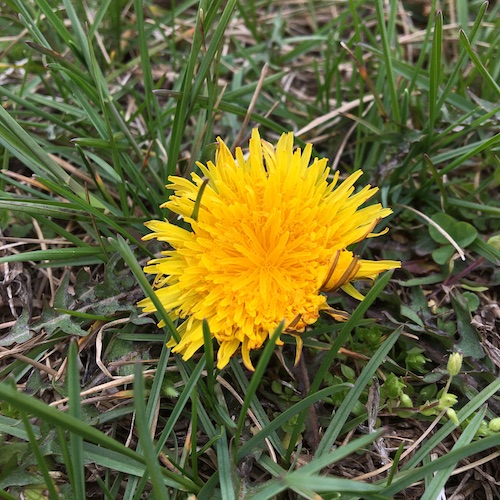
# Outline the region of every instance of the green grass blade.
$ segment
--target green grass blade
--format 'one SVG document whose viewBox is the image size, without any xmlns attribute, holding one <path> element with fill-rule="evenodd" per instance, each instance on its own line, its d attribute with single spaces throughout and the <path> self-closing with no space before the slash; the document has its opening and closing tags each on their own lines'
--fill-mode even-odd
<svg viewBox="0 0 500 500">
<path fill-rule="evenodd" d="M 66 28 L 63 23 L 55 13 L 52 7 L 44 0 L 36 0 L 36 5 L 43 13 L 47 17 L 47 21 L 51 24 L 51 26 L 65 42 L 68 45 L 74 44 L 70 34 Z"/>
<path fill-rule="evenodd" d="M 317 455 L 307 464 L 300 468 L 300 472 L 304 474 L 313 474 L 321 472 L 322 469 L 332 464 L 340 461 L 354 453 L 364 448 L 378 439 L 383 436 L 385 430 L 381 429 L 375 432 L 356 439 L 332 451 L 319 456 Z"/>
<path fill-rule="evenodd" d="M 82 214 L 75 205 L 66 203 L 52 202 L 33 200 L 27 200 L 19 201 L 7 198 L 8 199 L 0 199 L 0 209 L 6 210 L 17 211 L 29 214 L 33 213 L 49 217 L 54 217 L 66 220 L 69 219 L 83 219 Z"/>
<path fill-rule="evenodd" d="M 60 426 L 56 428 L 59 444 L 61 448 L 62 454 L 62 459 L 66 465 L 68 477 L 73 491 L 76 491 L 78 488 L 76 481 L 73 463 L 68 445 L 67 438 L 64 431 Z"/>
<path fill-rule="evenodd" d="M 478 145 L 474 147 L 468 147 L 466 153 L 460 156 L 439 171 L 440 176 L 447 174 L 456 168 L 463 165 L 467 160 L 473 157 L 478 155 L 484 151 L 497 146 L 500 142 L 500 134 L 497 134 L 487 140 L 483 140 L 473 144 L 470 146 Z"/>
<path fill-rule="evenodd" d="M 187 63 L 181 76 L 182 80 L 181 88 L 182 92 L 181 98 L 176 107 L 175 115 L 173 123 L 168 154 L 168 162 L 166 172 L 166 177 L 175 173 L 187 116 L 189 101 L 192 96 L 192 83 L 197 57 L 202 45 L 202 21 L 200 12 L 198 12 L 195 28 L 195 32 L 190 53 L 188 57 Z"/>
<path fill-rule="evenodd" d="M 402 61 L 393 60 L 392 63 L 394 72 L 410 82 L 414 77 L 416 87 L 427 92 L 430 87 L 430 82 L 429 77 L 422 73 L 420 73 L 415 77 L 414 69 L 412 65 Z M 474 103 L 455 93 L 449 93 L 446 97 L 446 101 L 464 112 L 469 112 L 473 110 L 478 108 Z M 368 51 L 373 53 L 383 60 L 384 53 L 375 47 L 363 45 Z"/>
<path fill-rule="evenodd" d="M 194 97 L 198 96 L 201 91 L 202 84 L 206 80 L 209 73 L 210 66 L 214 60 L 217 52 L 224 38 L 224 32 L 231 19 L 237 0 L 229 0 L 224 4 L 223 2 L 224 9 L 221 16 L 218 11 L 218 2 L 216 1 L 211 4 L 211 16 L 209 12 L 205 19 L 205 23 L 210 25 L 213 20 L 217 26 L 213 34 L 205 55 L 201 62 L 199 70 L 193 83 L 192 93 Z M 214 17 L 218 17 L 216 21 L 214 21 Z"/>
<path fill-rule="evenodd" d="M 500 87 L 496 81 L 483 64 L 472 48 L 468 38 L 464 31 L 460 29 L 460 41 L 462 45 L 465 49 L 470 58 L 473 62 L 476 68 L 483 77 L 484 79 L 496 93 L 498 98 L 500 95 Z"/>
<path fill-rule="evenodd" d="M 457 77 L 462 69 L 463 63 L 466 57 L 466 51 L 461 51 L 459 58 L 455 65 L 453 71 L 449 77 L 445 87 L 439 100 L 437 104 L 437 109 L 441 109 L 442 105 L 448 98 L 452 89 L 456 82 Z M 488 2 L 484 2 L 480 8 L 475 20 L 474 24 L 470 32 L 470 41 L 472 42 L 475 38 L 479 29 L 482 24 L 483 18 L 485 14 L 488 7 Z"/>
<path fill-rule="evenodd" d="M 71 47 L 76 55 L 83 58 L 83 62 L 86 64 L 87 68 L 90 68 L 92 64 L 91 62 L 90 49 L 84 27 L 82 26 L 81 17 L 75 10 L 75 2 L 68 0 L 62 0 L 73 30 L 75 35 L 75 40 L 65 40 L 67 45 Z M 83 11 L 83 6 L 80 2 L 79 8 Z"/>
<path fill-rule="evenodd" d="M 317 473 L 332 464 L 340 461 L 354 453 L 364 448 L 383 435 L 383 431 L 381 430 L 375 433 L 358 438 L 339 448 L 320 457 L 316 457 L 309 463 L 303 466 L 298 470 L 282 475 L 278 473 L 279 477 L 269 481 L 261 487 L 257 488 L 252 495 L 252 499 L 263 500 L 272 498 L 276 495 L 287 488 L 291 488 L 297 491 L 305 489 L 315 492 L 324 491 L 343 493 L 358 494 L 371 493 L 376 494 L 381 490 L 380 486 L 353 481 L 341 478 L 318 476 Z M 328 479 L 324 482 L 321 478 Z"/>
<path fill-rule="evenodd" d="M 177 403 L 166 424 L 158 440 L 158 451 L 159 451 L 173 431 L 175 425 L 182 414 L 191 396 L 199 384 L 205 365 L 203 356 L 198 362 L 195 368 L 192 372 L 184 387 L 182 392 L 177 401 Z"/>
<path fill-rule="evenodd" d="M 68 397 L 69 415 L 78 420 L 82 421 L 82 416 L 80 396 L 80 380 L 77 362 L 78 349 L 76 341 L 72 340 L 70 344 L 68 355 Z M 83 456 L 83 439 L 81 435 L 70 432 L 70 450 L 74 484 L 72 484 L 76 498 L 83 498 L 86 496 L 85 485 L 85 472 Z"/>
<path fill-rule="evenodd" d="M 19 20 L 25 27 L 32 36 L 40 43 L 44 45 L 49 46 L 48 42 L 40 29 L 39 29 L 37 21 L 33 18 L 32 14 L 33 13 L 27 10 L 32 6 L 21 0 L 14 0 L 15 5 L 19 14 Z"/>
<path fill-rule="evenodd" d="M 430 73 L 429 78 L 430 82 L 429 93 L 429 111 L 428 132 L 430 136 L 434 135 L 434 129 L 438 112 L 440 112 L 436 105 L 438 100 L 438 91 L 442 73 L 441 61 L 442 53 L 442 42 L 443 16 L 441 11 L 437 11 L 434 29 L 432 47 L 430 66 Z"/>
<path fill-rule="evenodd" d="M 21 415 L 30 444 L 35 457 L 46 487 L 48 491 L 50 500 L 56 500 L 59 498 L 52 478 L 50 475 L 46 461 L 41 451 L 30 423 L 25 411 L 20 411 Z"/>
<path fill-rule="evenodd" d="M 309 408 L 317 402 L 337 392 L 345 390 L 348 385 L 346 384 L 340 384 L 336 386 L 327 387 L 307 396 L 283 412 L 268 424 L 259 432 L 248 440 L 238 451 L 238 460 L 241 460 L 245 456 L 261 446 L 264 440 L 288 421 L 297 414 L 304 410 Z"/>
<path fill-rule="evenodd" d="M 151 428 L 156 409 L 160 402 L 162 386 L 164 379 L 164 375 L 167 369 L 168 361 L 170 354 L 170 349 L 166 346 L 163 337 L 162 340 L 162 349 L 156 370 L 154 379 L 150 391 L 146 411 L 146 415 L 148 415 L 148 428 Z M 141 479 L 135 487 L 135 497 L 139 498 L 147 483 L 147 476 L 143 475 Z M 156 455 L 158 456 L 162 448 L 161 437 L 156 447 Z M 132 491 L 132 482 L 136 482 L 134 480 L 128 482 L 128 485 Z"/>
<path fill-rule="evenodd" d="M 173 125 L 173 131 L 168 156 L 167 175 L 175 174 L 175 166 L 178 160 L 181 142 L 190 108 L 201 92 L 202 86 L 207 77 L 210 67 L 223 38 L 224 32 L 230 20 L 237 1 L 229 0 L 224 6 L 224 10 L 217 20 L 215 32 L 203 58 L 196 76 L 193 82 L 194 70 L 198 55 L 204 41 L 204 34 L 217 14 L 219 1 L 213 2 L 210 7 L 211 13 L 209 11 L 204 19 L 202 11 L 198 13 L 192 47 L 183 76 L 182 87 L 183 94 L 177 107 Z"/>
<path fill-rule="evenodd" d="M 246 390 L 244 401 L 237 424 L 237 430 L 235 438 L 235 443 L 239 443 L 239 438 L 241 434 L 247 414 L 247 412 L 251 405 L 256 392 L 260 384 L 266 368 L 274 351 L 276 342 L 282 333 L 284 326 L 283 321 L 276 329 L 266 343 L 255 370 L 250 381 L 247 391 Z"/>
<path fill-rule="evenodd" d="M 357 378 L 356 382 L 336 412 L 327 428 L 319 445 L 316 451 L 316 456 L 320 456 L 326 453 L 330 450 L 352 412 L 354 406 L 362 392 L 384 360 L 386 356 L 395 344 L 403 328 L 399 327 L 396 331 L 391 334 L 387 339 L 379 348 L 362 371 L 361 375 Z"/>
<path fill-rule="evenodd" d="M 230 460 L 229 445 L 225 427 L 221 427 L 221 437 L 217 440 L 216 444 L 218 471 L 219 478 L 222 498 L 226 500 L 236 500 L 237 496 L 236 495 L 237 489 L 233 481 L 234 479 L 233 475 L 235 470 L 232 461 Z"/>
<path fill-rule="evenodd" d="M 132 251 L 126 241 L 118 234 L 116 239 L 110 237 L 109 241 L 113 248 L 118 251 L 128 266 L 146 295 L 151 299 L 157 310 L 160 317 L 165 323 L 167 331 L 172 335 L 177 342 L 181 340 L 180 339 L 178 332 L 164 306 L 155 293 Z"/>
<path fill-rule="evenodd" d="M 170 497 L 164 483 L 162 474 L 153 442 L 150 435 L 150 428 L 146 412 L 144 388 L 144 381 L 142 373 L 142 365 L 136 362 L 134 372 L 134 405 L 136 417 L 135 421 L 141 445 L 147 466 L 147 471 L 151 480 L 154 493 L 156 498 L 164 500 L 168 500 Z"/>
<path fill-rule="evenodd" d="M 80 259 L 91 256 L 95 256 L 104 261 L 105 260 L 102 255 L 102 249 L 99 247 L 79 247 L 77 248 L 67 248 L 48 250 L 40 250 L 30 251 L 3 257 L 0 257 L 0 263 L 10 262 L 51 261 L 69 260 L 70 259 L 77 263 Z"/>
<path fill-rule="evenodd" d="M 144 462 L 138 454 L 105 434 L 77 419 L 70 415 L 65 414 L 57 410 L 26 394 L 21 393 L 9 385 L 4 383 L 0 383 L 0 399 L 5 401 L 13 405 L 21 410 L 40 418 L 54 426 L 58 426 L 71 432 L 77 433 L 87 440 L 108 448 L 124 455 L 133 461 Z"/>
<path fill-rule="evenodd" d="M 380 32 L 385 66 L 387 77 L 387 84 L 389 89 L 389 93 L 391 101 L 391 107 L 394 121 L 399 125 L 401 122 L 401 116 L 395 78 L 395 74 L 393 70 L 393 66 L 390 47 L 391 41 L 388 36 L 387 28 L 384 15 L 385 9 L 383 0 L 376 0 L 375 2 L 377 18 L 377 22 Z"/>
<path fill-rule="evenodd" d="M 47 154 L 32 138 L 9 114 L 1 105 L 0 108 L 0 143 L 14 155 L 31 168 L 33 172 L 45 178 L 48 172 L 56 182 L 68 187 L 81 198 L 85 199 L 87 194 L 84 188 L 80 185 L 56 163 Z M 98 200 L 90 193 L 88 195 L 92 204 L 97 207 L 104 208 L 100 201 Z"/>
<path fill-rule="evenodd" d="M 210 330 L 208 322 L 204 319 L 202 324 L 204 340 L 204 351 L 206 360 L 207 380 L 207 386 L 209 390 L 213 390 L 215 386 L 215 365 L 214 354 L 213 341 Z"/>
<path fill-rule="evenodd" d="M 157 440 L 156 449 L 156 453 L 159 454 L 162 450 L 169 437 L 171 436 L 174 428 L 183 414 L 186 410 L 186 406 L 193 393 L 194 393 L 199 385 L 203 370 L 205 368 L 204 355 L 199 361 L 195 368 L 186 382 L 182 392 L 178 399 L 160 435 Z M 146 484 L 146 479 L 144 476 L 136 487 L 134 498 L 140 496 Z"/>
<path fill-rule="evenodd" d="M 362 318 L 370 306 L 376 299 L 388 283 L 392 275 L 391 271 L 379 277 L 362 302 L 360 302 L 350 318 L 343 326 L 339 334 L 331 346 L 329 351 L 324 358 L 320 367 L 317 372 L 315 377 L 311 383 L 309 394 L 312 394 L 318 391 L 337 354 L 339 349 L 345 344 L 350 334 L 354 328 Z M 305 411 L 298 420 L 295 433 L 292 436 L 289 447 L 287 451 L 287 460 L 289 460 L 299 433 L 299 429 L 303 427 L 307 414 Z"/>
<path fill-rule="evenodd" d="M 239 385 L 239 390 L 241 394 L 247 394 L 249 389 L 249 383 L 247 375 L 239 362 L 232 358 L 230 365 L 234 375 Z M 271 425 L 266 411 L 257 397 L 251 399 L 251 408 L 264 430 L 269 425 Z M 285 449 L 279 437 L 276 432 L 271 432 L 269 438 L 273 446 L 280 456 L 284 456 L 286 450 Z"/>
<path fill-rule="evenodd" d="M 438 470 L 429 484 L 421 498 L 421 500 L 433 500 L 439 497 L 441 491 L 458 463 L 454 463 L 449 466 Z M 472 420 L 468 423 L 467 427 L 463 432 L 451 450 L 457 450 L 469 444 L 473 439 L 482 422 L 486 412 L 486 408 L 484 405 L 483 408 L 475 414 Z"/>
</svg>

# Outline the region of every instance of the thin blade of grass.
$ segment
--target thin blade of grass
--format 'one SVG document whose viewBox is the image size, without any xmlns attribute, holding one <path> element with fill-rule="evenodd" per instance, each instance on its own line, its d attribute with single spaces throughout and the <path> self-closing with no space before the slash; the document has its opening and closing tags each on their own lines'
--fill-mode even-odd
<svg viewBox="0 0 500 500">
<path fill-rule="evenodd" d="M 465 49 L 470 58 L 473 62 L 476 68 L 483 77 L 484 79 L 496 93 L 498 98 L 500 95 L 500 87 L 492 76 L 485 67 L 479 58 L 473 50 L 467 36 L 463 30 L 460 30 L 460 41 L 462 45 Z"/>
<path fill-rule="evenodd" d="M 81 198 L 85 199 L 86 193 L 84 187 L 80 185 L 56 163 L 47 154 L 33 139 L 9 114 L 1 105 L 0 108 L 0 143 L 14 155 L 31 168 L 34 173 L 46 178 L 48 171 L 54 179 L 61 184 L 67 186 L 76 194 Z M 89 193 L 90 201 L 94 207 L 105 208 L 103 204 L 91 194 Z"/>
<path fill-rule="evenodd" d="M 449 77 L 437 104 L 437 108 L 440 109 L 449 96 L 452 89 L 456 82 L 457 77 L 462 69 L 463 63 L 466 57 L 466 51 L 462 50 L 451 74 Z M 474 41 L 480 27 L 481 27 L 483 19 L 488 7 L 489 2 L 485 1 L 481 6 L 471 29 L 469 36 L 471 42 Z"/>
<path fill-rule="evenodd" d="M 204 341 L 204 351 L 206 360 L 207 382 L 207 386 L 209 390 L 213 390 L 215 386 L 215 371 L 214 353 L 212 336 L 210 330 L 208 322 L 204 319 L 202 324 Z"/>
<path fill-rule="evenodd" d="M 420 500 L 433 500 L 439 497 L 440 492 L 441 492 L 457 464 L 457 461 L 449 466 L 438 470 L 435 474 L 433 478 L 427 486 Z M 483 406 L 482 409 L 477 412 L 462 433 L 452 449 L 452 450 L 457 450 L 469 444 L 473 439 L 482 422 L 486 412 L 486 406 Z"/>
<path fill-rule="evenodd" d="M 201 9 L 198 13 L 192 47 L 183 77 L 182 89 L 183 93 L 180 101 L 176 109 L 176 113 L 172 127 L 173 131 L 171 139 L 168 157 L 167 175 L 174 175 L 186 122 L 189 115 L 188 111 L 196 100 L 209 73 L 210 66 L 223 39 L 224 33 L 238 0 L 230 0 L 224 4 L 224 9 L 217 21 L 216 28 L 209 45 L 206 50 L 198 71 L 193 82 L 194 70 L 198 55 L 204 41 L 204 34 L 213 21 L 217 13 L 220 1 L 213 2 L 204 20 Z"/>
<path fill-rule="evenodd" d="M 134 370 L 134 405 L 136 417 L 135 419 L 137 430 L 147 466 L 147 473 L 150 477 L 154 493 L 156 498 L 164 500 L 168 500 L 170 497 L 164 483 L 163 477 L 158 460 L 158 457 L 150 433 L 150 427 L 146 412 L 144 388 L 144 381 L 142 373 L 142 367 L 140 363 L 136 363 Z"/>
<path fill-rule="evenodd" d="M 168 153 L 168 160 L 165 178 L 175 173 L 187 116 L 189 101 L 192 96 L 192 84 L 195 67 L 197 59 L 202 43 L 202 24 L 201 13 L 199 10 L 196 22 L 194 35 L 191 50 L 189 55 L 181 77 L 182 81 L 181 87 L 182 93 L 180 100 L 176 106 L 175 115 L 172 126 L 172 133 Z"/>
<path fill-rule="evenodd" d="M 360 450 L 365 448 L 376 440 L 383 436 L 385 431 L 380 429 L 375 432 L 351 441 L 335 450 L 319 456 L 316 454 L 311 461 L 300 468 L 300 474 L 313 474 L 321 472 L 322 469 L 343 459 Z"/>
<path fill-rule="evenodd" d="M 60 218 L 65 220 L 70 219 L 83 219 L 83 215 L 76 205 L 66 203 L 42 201 L 38 200 L 26 200 L 20 201 L 8 198 L 6 199 L 0 199 L 0 209 L 23 212 L 29 214 L 33 213 L 50 217 Z"/>
<path fill-rule="evenodd" d="M 247 416 L 247 412 L 251 405 L 256 392 L 261 383 L 264 372 L 269 362 L 274 351 L 276 342 L 283 331 L 284 326 L 284 322 L 281 322 L 267 341 L 256 367 L 255 371 L 252 376 L 250 383 L 246 391 L 244 401 L 237 424 L 237 431 L 234 439 L 238 446 L 240 436 L 243 429 L 244 423 Z"/>
<path fill-rule="evenodd" d="M 30 423 L 25 411 L 20 411 L 21 415 L 29 441 L 31 446 L 31 450 L 35 456 L 39 468 L 49 495 L 50 500 L 58 500 L 59 496 L 57 492 L 45 459 L 41 451 Z"/>
<path fill-rule="evenodd" d="M 484 151 L 497 146 L 500 142 L 500 134 L 496 134 L 488 139 L 480 141 L 471 145 L 476 147 L 467 147 L 466 153 L 460 156 L 450 163 L 445 167 L 439 170 L 439 174 L 442 176 L 450 172 L 456 168 L 464 165 L 467 160 L 475 156 Z M 435 160 L 433 157 L 433 161 L 435 165 Z"/>
<path fill-rule="evenodd" d="M 297 414 L 310 407 L 317 402 L 331 395 L 344 390 L 350 386 L 347 384 L 340 384 L 336 386 L 327 387 L 315 393 L 309 395 L 305 398 L 301 400 L 291 407 L 286 410 L 274 419 L 259 432 L 250 438 L 238 451 L 238 460 L 240 460 L 246 455 L 261 446 L 264 440 L 288 421 Z"/>
<path fill-rule="evenodd" d="M 69 481 L 74 492 L 79 488 L 76 484 L 76 479 L 72 460 L 70 450 L 68 445 L 67 438 L 64 431 L 61 427 L 57 427 L 56 432 L 57 430 L 58 439 L 62 454 L 63 461 L 66 465 Z"/>
<path fill-rule="evenodd" d="M 67 248 L 48 250 L 41 250 L 29 251 L 17 254 L 9 255 L 4 257 L 0 257 L 0 263 L 13 262 L 30 262 L 49 261 L 72 260 L 77 266 L 80 259 L 91 256 L 99 257 L 100 260 L 105 261 L 102 255 L 102 249 L 99 247 L 89 247 L 85 248 L 81 247 L 75 248 Z"/>
<path fill-rule="evenodd" d="M 176 424 L 185 410 L 186 405 L 197 386 L 203 370 L 205 366 L 204 359 L 201 359 L 192 373 L 176 403 L 176 404 L 157 440 L 156 447 L 156 454 L 160 454 L 166 442 L 171 435 Z M 156 391 L 155 384 L 157 384 L 157 389 L 160 390 L 163 379 L 163 373 L 165 373 L 166 363 L 168 360 L 167 353 L 171 351 L 165 345 L 155 377 L 152 389 Z M 135 493 L 134 497 L 140 497 L 146 485 L 146 477 L 143 477 L 135 488 Z M 149 408 L 150 404 L 148 400 L 148 412 L 151 416 L 150 421 L 153 413 Z M 150 395 L 150 402 L 152 400 Z"/>
<path fill-rule="evenodd" d="M 225 428 L 221 426 L 221 437 L 217 440 L 216 445 L 218 469 L 219 478 L 222 498 L 226 500 L 236 500 L 236 493 L 237 489 L 233 481 L 234 467 L 230 458 L 229 447 L 229 443 L 227 437 Z"/>
<path fill-rule="evenodd" d="M 394 120 L 397 124 L 401 124 L 401 116 L 395 78 L 395 74 L 393 68 L 390 46 L 391 42 L 389 39 L 384 15 L 385 11 L 383 0 L 376 0 L 375 2 L 377 18 L 377 26 L 378 24 L 381 39 L 386 72 L 387 76 L 387 84 L 389 89 L 389 93 L 391 101 L 391 108 Z M 391 10 L 394 10 L 394 2 L 391 2 Z"/>
<path fill-rule="evenodd" d="M 441 61 L 442 53 L 442 42 L 443 16 L 441 11 L 438 11 L 436 15 L 433 36 L 429 78 L 430 82 L 429 93 L 429 109 L 428 132 L 429 136 L 433 136 L 437 115 L 440 109 L 436 106 L 438 99 L 438 91 L 442 73 Z"/>
<path fill-rule="evenodd" d="M 80 396 L 80 380 L 77 362 L 78 349 L 76 341 L 72 340 L 69 347 L 68 356 L 68 370 L 67 374 L 68 388 L 68 399 L 69 415 L 78 420 L 82 420 L 82 416 Z M 85 482 L 85 472 L 83 454 L 83 439 L 81 435 L 70 432 L 70 451 L 73 474 L 73 487 L 76 498 L 84 498 L 86 495 Z"/>
<path fill-rule="evenodd" d="M 180 337 L 169 315 L 165 309 L 163 304 L 157 296 L 146 277 L 135 256 L 131 250 L 128 244 L 121 235 L 117 235 L 116 239 L 111 237 L 109 241 L 113 248 L 118 251 L 139 283 L 139 284 L 147 296 L 151 299 L 157 310 L 161 320 L 165 322 L 166 329 L 178 343 L 180 341 Z"/>
<path fill-rule="evenodd" d="M 0 383 L 0 399 L 9 402 L 21 410 L 38 417 L 51 424 L 60 427 L 69 431 L 77 433 L 87 440 L 108 448 L 127 457 L 131 460 L 143 463 L 143 461 L 138 454 L 112 438 L 85 423 L 80 420 L 59 411 L 26 394 L 20 393 L 14 388 L 4 383 Z"/>
<path fill-rule="evenodd" d="M 76 56 L 82 58 L 87 67 L 90 68 L 92 64 L 91 60 L 90 51 L 86 31 L 82 25 L 81 21 L 81 17 L 75 10 L 75 3 L 70 0 L 62 0 L 64 6 L 68 17 L 71 22 L 71 26 L 74 32 L 75 40 L 66 38 L 65 43 L 66 41 L 67 46 L 71 47 Z M 81 10 L 83 10 L 83 6 L 81 2 L 79 6 Z"/>
<path fill-rule="evenodd" d="M 360 376 L 357 378 L 356 382 L 336 412 L 327 428 L 319 445 L 316 451 L 316 456 L 320 456 L 326 453 L 330 450 L 352 412 L 354 405 L 358 400 L 362 392 L 384 360 L 387 355 L 397 341 L 402 330 L 402 327 L 400 327 L 390 335 L 375 353 L 363 370 Z"/>
<path fill-rule="evenodd" d="M 165 148 L 163 134 L 157 134 L 158 126 L 155 122 L 154 117 L 161 117 L 161 112 L 157 100 L 153 92 L 154 87 L 152 77 L 151 63 L 148 48 L 148 42 L 145 30 L 144 13 L 144 6 L 142 0 L 134 0 L 134 4 L 136 15 L 136 23 L 137 29 L 144 90 L 144 103 L 146 108 L 147 124 L 149 135 L 152 140 L 158 138 L 162 143 Z M 167 176 L 162 163 L 161 178 L 166 180 Z"/>
<path fill-rule="evenodd" d="M 320 367 L 311 383 L 309 394 L 312 394 L 318 391 L 337 354 L 341 346 L 345 344 L 354 327 L 358 325 L 360 321 L 368 309 L 385 287 L 392 276 L 392 272 L 389 272 L 379 277 L 362 302 L 357 307 L 350 318 L 343 326 L 339 334 L 331 346 L 329 351 L 324 358 Z M 289 460 L 300 430 L 303 426 L 308 413 L 303 412 L 298 420 L 296 428 L 292 434 L 290 444 L 286 456 L 286 460 Z"/>
<path fill-rule="evenodd" d="M 339 448 L 320 457 L 315 456 L 313 460 L 299 469 L 269 481 L 252 494 L 253 499 L 262 500 L 269 499 L 289 487 L 295 489 L 307 489 L 314 492 L 323 491 L 335 491 L 354 494 L 368 492 L 377 493 L 382 489 L 378 486 L 336 477 L 329 477 L 327 482 L 320 482 L 319 478 L 323 477 L 316 474 L 326 467 L 343 459 L 364 448 L 383 435 L 384 431 L 380 430 L 375 433 L 358 438 Z"/>
</svg>

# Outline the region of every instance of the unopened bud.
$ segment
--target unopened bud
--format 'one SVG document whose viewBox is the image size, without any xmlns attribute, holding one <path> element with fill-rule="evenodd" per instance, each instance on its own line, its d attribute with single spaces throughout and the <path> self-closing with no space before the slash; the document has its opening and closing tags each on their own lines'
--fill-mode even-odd
<svg viewBox="0 0 500 500">
<path fill-rule="evenodd" d="M 489 429 L 494 432 L 500 432 L 500 418 L 495 418 L 491 420 L 490 421 L 488 425 Z"/>
<path fill-rule="evenodd" d="M 400 407 L 402 407 L 411 408 L 413 405 L 411 398 L 406 394 L 404 392 L 400 397 Z"/>
<path fill-rule="evenodd" d="M 445 393 L 447 394 L 442 395 L 439 401 L 441 408 L 450 408 L 456 404 L 458 399 L 456 395 L 449 393 Z"/>
<path fill-rule="evenodd" d="M 451 377 L 458 375 L 462 367 L 463 355 L 457 352 L 455 352 L 450 355 L 448 362 L 447 367 L 448 372 Z"/>
<path fill-rule="evenodd" d="M 456 412 L 452 408 L 448 408 L 446 413 L 448 418 L 456 425 L 459 425 L 459 421 Z"/>
</svg>

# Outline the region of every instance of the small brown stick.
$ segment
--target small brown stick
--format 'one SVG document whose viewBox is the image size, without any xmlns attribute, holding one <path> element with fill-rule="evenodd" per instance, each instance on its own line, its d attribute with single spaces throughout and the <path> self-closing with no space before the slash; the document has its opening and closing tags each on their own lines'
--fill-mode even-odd
<svg viewBox="0 0 500 500">
<path fill-rule="evenodd" d="M 46 372 L 54 378 L 57 376 L 57 371 L 39 362 L 21 354 L 14 352 L 8 352 L 12 350 L 5 348 L 0 346 L 0 352 L 5 353 L 6 357 L 9 356 L 24 362 L 34 367 L 43 372 Z"/>
</svg>

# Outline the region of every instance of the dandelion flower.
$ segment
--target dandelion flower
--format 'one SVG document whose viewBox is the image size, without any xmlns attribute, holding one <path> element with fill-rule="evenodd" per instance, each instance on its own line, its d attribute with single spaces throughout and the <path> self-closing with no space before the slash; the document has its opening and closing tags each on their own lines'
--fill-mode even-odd
<svg viewBox="0 0 500 500">
<path fill-rule="evenodd" d="M 204 344 L 202 322 L 207 319 L 211 334 L 219 343 L 217 367 L 222 369 L 239 348 L 246 368 L 253 369 L 249 351 L 261 347 L 283 320 L 285 325 L 284 334 L 298 334 L 317 320 L 322 310 L 341 320 L 343 315 L 329 307 L 325 293 L 341 289 L 359 300 L 364 298 L 351 283 L 357 279 L 372 280 L 383 271 L 400 267 L 400 262 L 390 260 L 372 261 L 360 259 L 348 247 L 364 239 L 380 235 L 372 232 L 379 221 L 392 211 L 377 204 L 362 207 L 378 190 L 367 185 L 355 193 L 354 183 L 363 174 L 359 170 L 340 183 L 338 171 L 331 178 L 326 159 L 311 158 L 312 146 L 294 149 L 292 133 L 283 134 L 275 147 L 261 138 L 255 128 L 250 139 L 248 157 L 238 147 L 234 157 L 220 137 L 215 162 L 197 163 L 204 177 L 192 172 L 190 180 L 174 176 L 168 177 L 173 194 L 163 206 L 182 218 L 187 229 L 166 221 L 150 221 L 145 224 L 150 231 L 143 239 L 165 241 L 171 248 L 149 262 L 143 271 L 156 275 L 154 285 L 156 294 L 174 321 L 180 319 L 179 344 L 172 338 L 167 345 L 187 360 Z M 147 298 L 138 303 L 146 312 L 157 311 L 151 300 Z"/>
</svg>

